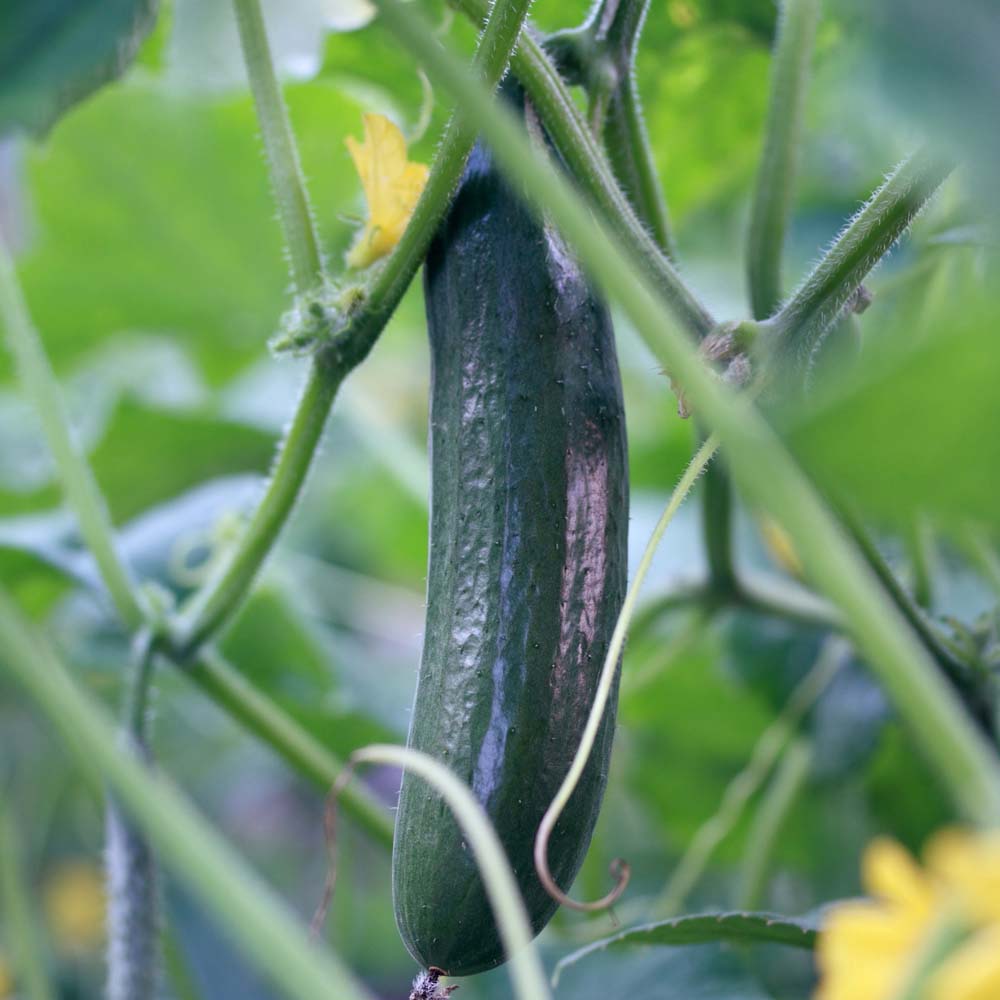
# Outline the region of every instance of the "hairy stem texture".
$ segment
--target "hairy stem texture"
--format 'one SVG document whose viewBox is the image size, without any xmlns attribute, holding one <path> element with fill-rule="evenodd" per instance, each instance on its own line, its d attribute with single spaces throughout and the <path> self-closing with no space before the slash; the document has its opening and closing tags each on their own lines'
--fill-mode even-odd
<svg viewBox="0 0 1000 1000">
<path fill-rule="evenodd" d="M 752 204 L 747 250 L 747 268 L 753 315 L 756 320 L 765 319 L 773 313 L 782 299 L 781 262 L 786 232 L 791 212 L 802 125 L 804 101 L 820 5 L 819 0 L 784 0 L 781 6 L 771 74 L 771 90 L 763 150 Z"/>
</svg>

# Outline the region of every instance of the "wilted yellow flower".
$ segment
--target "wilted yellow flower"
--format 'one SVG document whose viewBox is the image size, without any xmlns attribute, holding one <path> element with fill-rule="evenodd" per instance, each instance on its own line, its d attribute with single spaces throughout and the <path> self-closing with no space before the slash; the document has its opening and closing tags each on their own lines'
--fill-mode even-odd
<svg viewBox="0 0 1000 1000">
<path fill-rule="evenodd" d="M 97 866 L 87 861 L 75 861 L 61 864 L 48 875 L 43 886 L 43 904 L 48 923 L 56 942 L 62 950 L 76 953 L 93 951 L 101 945 L 104 939 L 105 895 L 103 874 Z"/>
<path fill-rule="evenodd" d="M 770 555 L 779 566 L 791 575 L 799 578 L 803 577 L 803 566 L 789 535 L 781 525 L 771 517 L 762 514 L 758 518 L 758 525 L 762 539 Z"/>
<path fill-rule="evenodd" d="M 366 267 L 391 251 L 399 241 L 426 182 L 428 171 L 427 165 L 408 161 L 405 138 L 397 126 L 382 115 L 371 113 L 364 115 L 365 140 L 361 143 L 349 136 L 345 141 L 361 180 L 367 202 L 368 218 L 347 256 L 347 265 L 357 268 Z"/>
<path fill-rule="evenodd" d="M 870 845 L 863 861 L 863 883 L 873 899 L 839 904 L 832 909 L 819 940 L 817 957 L 822 979 L 814 1000 L 893 1000 L 946 925 L 955 928 L 955 943 L 928 975 L 925 987 L 926 1000 L 998 1000 L 1000 996 L 1000 835 L 947 831 L 936 836 L 925 853 L 926 866 L 922 870 L 907 852 L 895 843 L 881 838 Z"/>
</svg>

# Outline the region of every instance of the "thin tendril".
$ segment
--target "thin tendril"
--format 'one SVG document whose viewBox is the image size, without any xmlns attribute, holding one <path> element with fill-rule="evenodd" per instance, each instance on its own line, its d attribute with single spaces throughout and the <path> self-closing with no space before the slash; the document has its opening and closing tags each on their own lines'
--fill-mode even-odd
<svg viewBox="0 0 1000 1000">
<path fill-rule="evenodd" d="M 650 567 L 653 556 L 668 525 L 691 489 L 717 450 L 718 442 L 713 434 L 705 441 L 689 463 L 652 533 L 625 599 L 614 630 L 602 670 L 594 700 L 578 749 L 567 775 L 539 825 L 534 846 L 534 862 L 538 877 L 546 891 L 563 906 L 583 912 L 598 911 L 612 906 L 622 895 L 630 879 L 630 866 L 621 858 L 613 859 L 610 870 L 616 884 L 606 895 L 596 901 L 584 902 L 574 900 L 561 890 L 552 876 L 548 861 L 548 843 L 553 829 L 577 785 L 589 758 L 609 699 L 624 644 L 625 635 L 633 615 L 639 592 Z"/>
</svg>

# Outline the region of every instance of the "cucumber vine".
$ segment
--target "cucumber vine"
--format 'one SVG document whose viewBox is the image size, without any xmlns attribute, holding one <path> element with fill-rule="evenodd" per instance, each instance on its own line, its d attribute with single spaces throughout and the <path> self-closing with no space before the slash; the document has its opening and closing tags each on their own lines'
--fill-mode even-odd
<svg viewBox="0 0 1000 1000">
<path fill-rule="evenodd" d="M 262 498 L 238 541 L 210 579 L 179 612 L 159 616 L 120 552 L 104 500 L 82 451 L 74 442 L 56 379 L 31 320 L 8 255 L 0 245 L 0 312 L 26 393 L 37 407 L 66 498 L 123 627 L 147 640 L 136 660 L 136 695 L 127 705 L 124 727 L 134 743 L 123 751 L 110 721 L 69 676 L 55 655 L 0 591 L 0 636 L 4 666 L 81 755 L 91 774 L 107 781 L 128 819 L 113 806 L 110 827 L 123 856 L 111 912 L 145 933 L 111 971 L 135 960 L 139 983 L 116 991 L 123 996 L 149 992 L 154 970 L 152 848 L 170 864 L 290 995 L 306 1000 L 329 991 L 366 1000 L 368 991 L 336 957 L 310 948 L 297 925 L 144 757 L 146 697 L 157 660 L 179 665 L 205 692 L 319 786 L 336 784 L 352 817 L 384 846 L 392 840 L 388 814 L 368 793 L 346 787 L 352 767 L 367 761 L 395 762 L 436 783 L 466 828 L 497 911 L 519 997 L 545 998 L 548 994 L 521 902 L 494 834 L 461 784 L 441 766 L 395 747 L 357 751 L 346 767 L 228 665 L 211 645 L 246 597 L 300 497 L 340 385 L 371 351 L 421 263 L 448 205 L 477 133 L 487 138 L 505 171 L 556 224 L 599 286 L 625 313 L 690 402 L 707 435 L 657 525 L 616 627 L 593 712 L 572 769 L 538 831 L 534 860 L 545 882 L 547 839 L 590 751 L 654 547 L 674 512 L 718 446 L 734 482 L 751 502 L 780 519 L 819 593 L 770 594 L 732 566 L 730 481 L 715 466 L 705 490 L 711 574 L 707 583 L 665 598 L 706 608 L 739 604 L 823 623 L 848 633 L 869 662 L 963 817 L 986 827 L 1000 822 L 1000 763 L 956 693 L 965 674 L 961 653 L 942 640 L 846 518 L 820 496 L 751 399 L 720 382 L 697 348 L 723 329 L 684 278 L 644 126 L 634 72 L 636 48 L 649 0 L 598 0 L 584 25 L 542 39 L 526 22 L 530 0 L 452 0 L 482 30 L 471 70 L 407 3 L 373 0 L 384 26 L 456 103 L 420 199 L 399 244 L 311 345 L 311 366 Z M 747 259 L 756 366 L 779 391 L 800 392 L 823 337 L 864 299 L 864 280 L 906 232 L 954 167 L 924 148 L 903 159 L 786 300 L 782 299 L 781 260 L 802 125 L 802 110 L 819 0 L 785 0 L 778 32 L 764 149 L 752 207 Z M 292 131 L 271 61 L 259 0 L 233 0 L 297 301 L 305 302 L 329 281 Z M 524 87 L 571 176 L 573 184 L 530 144 L 492 95 L 509 67 Z M 671 909 L 700 871 L 703 841 L 660 900 Z M 770 834 L 762 827 L 755 864 L 746 872 L 747 898 L 755 898 Z M 786 784 L 775 788 L 774 815 L 804 767 L 802 753 L 790 755 Z M 582 113 L 562 73 L 588 91 L 590 114 Z M 616 899 L 622 885 L 598 904 L 574 904 L 548 877 L 547 885 L 565 904 L 587 909 Z M 777 758 L 773 740 L 765 746 L 768 767 L 753 770 L 755 781 Z M 725 803 L 727 823 L 745 788 Z"/>
</svg>

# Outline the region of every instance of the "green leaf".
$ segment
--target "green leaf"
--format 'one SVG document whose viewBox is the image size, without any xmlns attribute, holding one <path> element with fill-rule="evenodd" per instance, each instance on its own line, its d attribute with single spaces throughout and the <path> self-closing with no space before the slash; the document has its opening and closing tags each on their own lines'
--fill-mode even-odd
<svg viewBox="0 0 1000 1000">
<path fill-rule="evenodd" d="M 44 149 L 28 151 L 25 161 L 26 196 L 32 206 L 34 238 L 17 263 L 33 320 L 59 372 L 67 370 L 109 336 L 141 332 L 169 337 L 213 387 L 230 378 L 261 354 L 289 304 L 287 272 L 250 96 L 194 98 L 139 79 L 103 92 L 67 117 L 53 132 Z M 360 131 L 361 107 L 328 81 L 288 88 L 286 93 L 313 199 L 334 271 L 339 269 L 338 255 L 349 243 L 351 229 L 338 216 L 360 205 L 360 187 L 343 143 L 344 135 Z"/>
<path fill-rule="evenodd" d="M 949 318 L 942 319 L 936 328 L 913 344 L 914 328 L 881 332 L 862 358 L 854 378 L 841 379 L 817 399 L 807 411 L 785 422 L 788 441 L 799 460 L 833 495 L 848 498 L 889 525 L 908 526 L 919 511 L 935 515 L 945 524 L 968 519 L 1000 525 L 1000 436 L 994 432 L 1000 425 L 1000 351 L 996 350 L 997 307 L 953 301 Z"/>
<path fill-rule="evenodd" d="M 343 682 L 329 635 L 320 623 L 309 619 L 287 587 L 266 584 L 256 589 L 223 639 L 221 651 L 247 679 L 273 699 L 325 745 L 342 755 L 369 743 L 399 741 L 399 733 L 374 721 Z"/>
<path fill-rule="evenodd" d="M 595 952 L 618 948 L 655 945 L 664 946 L 694 945 L 722 941 L 741 943 L 774 943 L 808 949 L 814 948 L 819 926 L 818 920 L 813 916 L 794 918 L 763 912 L 730 912 L 726 913 L 687 915 L 664 921 L 635 926 L 590 944 L 561 959 L 556 966 L 553 977 L 557 984 L 565 969 Z"/>
<path fill-rule="evenodd" d="M 815 665 L 827 633 L 816 628 L 754 612 L 734 610 L 723 618 L 724 645 L 722 659 L 723 669 L 744 684 L 776 713 L 782 711 L 798 685 Z M 884 694 L 861 663 L 852 659 L 844 664 L 804 718 L 802 727 L 814 744 L 812 777 L 826 780 L 850 777 L 869 757 L 891 712 Z"/>
<path fill-rule="evenodd" d="M 630 1000 L 769 1000 L 771 994 L 765 990 L 733 951 L 715 943 L 695 947 L 596 950 L 586 964 L 568 964 L 556 990 L 556 997 L 577 1000 L 603 1000 L 623 998 Z"/>
<path fill-rule="evenodd" d="M 16 0 L 5 0 L 0 16 L 0 135 L 19 127 L 37 134 L 47 131 L 63 112 L 124 72 L 156 20 L 157 0 Z"/>
</svg>

